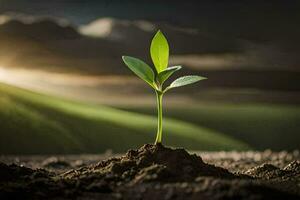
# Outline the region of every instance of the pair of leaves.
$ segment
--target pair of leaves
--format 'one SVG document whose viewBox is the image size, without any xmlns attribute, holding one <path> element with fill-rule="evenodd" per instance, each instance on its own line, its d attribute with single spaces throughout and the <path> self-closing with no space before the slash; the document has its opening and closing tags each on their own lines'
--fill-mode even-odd
<svg viewBox="0 0 300 200">
<path fill-rule="evenodd" d="M 162 90 L 161 86 L 162 86 L 165 81 L 175 72 L 181 69 L 181 66 L 175 66 L 167 68 L 169 56 L 169 46 L 167 41 L 161 31 L 158 31 L 154 37 L 151 43 L 150 50 L 151 57 L 157 72 L 157 75 L 156 79 L 153 71 L 150 66 L 141 60 L 133 57 L 127 56 L 123 56 L 122 58 L 125 64 L 138 76 L 156 90 Z M 162 92 L 165 92 L 170 89 L 194 83 L 198 81 L 206 79 L 207 78 L 194 75 L 192 76 L 185 76 L 177 79 L 169 86 Z M 158 82 L 159 88 L 157 85 L 156 80 Z"/>
<path fill-rule="evenodd" d="M 157 90 L 157 87 L 155 83 L 155 78 L 153 70 L 144 62 L 139 59 L 133 57 L 127 56 L 122 56 L 123 60 L 126 65 L 138 76 L 152 87 Z M 190 75 L 188 76 L 184 76 L 177 79 L 170 84 L 164 91 L 165 92 L 170 89 L 173 88 L 179 87 L 190 84 L 206 79 L 205 77 L 194 75 Z M 162 84 L 176 71 L 180 70 L 182 66 L 175 66 L 167 68 L 166 69 L 158 74 L 157 78 L 160 84 Z"/>
</svg>

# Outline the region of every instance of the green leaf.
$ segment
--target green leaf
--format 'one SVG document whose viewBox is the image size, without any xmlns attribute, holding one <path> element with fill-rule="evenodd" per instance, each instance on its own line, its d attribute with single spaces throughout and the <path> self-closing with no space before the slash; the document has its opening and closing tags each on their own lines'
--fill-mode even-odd
<svg viewBox="0 0 300 200">
<path fill-rule="evenodd" d="M 150 66 L 149 67 L 146 63 L 139 59 L 133 57 L 127 56 L 122 56 L 122 58 L 124 62 L 129 68 L 131 70 L 138 76 L 147 83 L 154 88 L 155 88 L 154 81 L 154 73 Z"/>
<path fill-rule="evenodd" d="M 173 67 L 169 67 L 167 68 L 163 71 L 158 74 L 157 78 L 159 82 L 161 85 L 175 72 L 181 69 L 183 67 L 179 66 L 171 66 Z"/>
<path fill-rule="evenodd" d="M 208 78 L 200 76 L 194 75 L 190 75 L 188 76 L 184 76 L 177 79 L 170 84 L 171 85 L 167 87 L 164 91 L 165 92 L 170 89 L 183 86 L 195 83 L 196 82 L 207 79 Z"/>
<path fill-rule="evenodd" d="M 165 69 L 167 68 L 169 57 L 169 46 L 167 40 L 161 31 L 159 30 L 155 35 L 153 39 L 152 40 L 150 48 L 150 52 L 152 60 L 157 71 L 157 73 L 159 73 Z"/>
</svg>

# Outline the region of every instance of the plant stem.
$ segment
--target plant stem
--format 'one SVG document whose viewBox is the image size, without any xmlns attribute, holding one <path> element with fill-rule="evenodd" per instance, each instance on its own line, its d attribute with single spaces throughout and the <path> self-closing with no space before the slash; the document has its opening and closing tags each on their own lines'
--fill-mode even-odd
<svg viewBox="0 0 300 200">
<path fill-rule="evenodd" d="M 156 91 L 157 103 L 157 112 L 158 118 L 157 120 L 158 124 L 157 129 L 157 133 L 156 137 L 155 144 L 160 144 L 162 141 L 162 101 L 163 93 L 159 91 Z"/>
</svg>

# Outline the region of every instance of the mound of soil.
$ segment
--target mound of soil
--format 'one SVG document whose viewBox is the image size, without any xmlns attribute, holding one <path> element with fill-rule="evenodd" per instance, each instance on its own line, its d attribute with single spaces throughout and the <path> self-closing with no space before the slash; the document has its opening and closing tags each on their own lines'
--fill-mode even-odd
<svg viewBox="0 0 300 200">
<path fill-rule="evenodd" d="M 281 168 L 271 164 L 264 164 L 253 167 L 243 172 L 231 172 L 226 169 L 205 163 L 202 158 L 194 154 L 190 154 L 183 149 L 174 149 L 165 147 L 161 145 L 153 145 L 147 144 L 136 150 L 130 150 L 123 156 L 113 158 L 67 171 L 60 171 L 64 167 L 68 168 L 72 165 L 65 160 L 60 160 L 55 158 L 47 159 L 42 164 L 48 169 L 31 169 L 26 167 L 13 164 L 9 165 L 2 163 L 0 165 L 0 199 L 97 199 L 128 199 L 132 200 L 139 199 L 198 199 L 202 198 L 215 199 L 300 199 L 300 162 L 296 160 Z M 52 170 L 57 167 L 59 170 Z"/>
<path fill-rule="evenodd" d="M 155 145 L 147 144 L 136 150 L 129 150 L 124 156 L 103 161 L 91 166 L 84 167 L 79 169 L 70 171 L 62 175 L 65 178 L 81 178 L 83 174 L 91 178 L 98 177 L 110 178 L 115 177 L 119 182 L 126 183 L 130 182 L 135 183 L 153 181 L 169 182 L 188 181 L 192 181 L 199 176 L 209 176 L 223 178 L 233 178 L 236 176 L 225 169 L 204 163 L 202 159 L 195 154 L 191 155 L 183 149 L 175 149 L 167 148 L 161 145 Z"/>
</svg>

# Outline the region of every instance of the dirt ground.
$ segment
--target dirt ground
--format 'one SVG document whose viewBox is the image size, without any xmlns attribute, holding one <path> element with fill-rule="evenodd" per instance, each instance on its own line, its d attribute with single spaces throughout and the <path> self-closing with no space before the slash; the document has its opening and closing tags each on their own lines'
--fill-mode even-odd
<svg viewBox="0 0 300 200">
<path fill-rule="evenodd" d="M 203 199 L 245 199 L 249 200 L 264 199 L 300 199 L 300 151 L 288 152 L 273 152 L 269 150 L 262 152 L 188 152 L 183 149 L 175 149 L 162 146 L 147 144 L 136 150 L 129 150 L 125 155 L 113 155 L 109 152 L 101 155 L 77 155 L 43 156 L 0 156 L 0 199 L 103 199 L 107 200 L 114 199 L 126 199 L 130 200 L 147 199 Z"/>
</svg>

